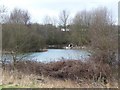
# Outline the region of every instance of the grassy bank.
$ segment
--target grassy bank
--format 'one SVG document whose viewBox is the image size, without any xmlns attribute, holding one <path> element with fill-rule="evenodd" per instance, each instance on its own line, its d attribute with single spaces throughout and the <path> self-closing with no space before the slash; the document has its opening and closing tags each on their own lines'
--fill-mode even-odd
<svg viewBox="0 0 120 90">
<path fill-rule="evenodd" d="M 81 78 L 81 82 L 76 81 L 78 80 L 74 81 L 69 79 L 63 80 L 55 78 L 48 77 L 35 75 L 31 74 L 32 75 L 28 75 L 18 72 L 13 73 L 5 72 L 4 71 L 3 88 L 115 88 L 117 87 L 117 83 L 115 82 L 110 83 L 106 84 L 104 84 L 101 82 L 95 82 L 91 80 L 82 80 Z"/>
<path fill-rule="evenodd" d="M 3 87 L 21 87 L 28 88 L 26 87 L 37 88 L 107 88 L 105 87 L 113 88 L 117 87 L 117 80 L 115 79 L 115 75 L 112 74 L 112 70 L 110 66 L 108 64 L 104 64 L 99 62 L 94 62 L 94 60 L 90 60 L 86 62 L 83 62 L 79 60 L 69 60 L 65 61 L 61 61 L 46 63 L 41 63 L 30 61 L 19 61 L 14 64 L 15 65 L 13 69 L 13 64 L 6 64 L 4 67 L 5 70 L 3 70 Z"/>
</svg>

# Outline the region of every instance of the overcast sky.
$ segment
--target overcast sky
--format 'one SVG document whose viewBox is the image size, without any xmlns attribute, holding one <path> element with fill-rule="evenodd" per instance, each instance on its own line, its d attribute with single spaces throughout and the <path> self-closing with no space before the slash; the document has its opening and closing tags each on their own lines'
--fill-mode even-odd
<svg viewBox="0 0 120 90">
<path fill-rule="evenodd" d="M 57 17 L 59 15 L 60 11 L 64 10 L 64 9 L 69 11 L 71 15 L 71 17 L 75 15 L 78 11 L 85 10 L 89 10 L 99 7 L 104 7 L 104 6 L 108 8 L 112 14 L 117 24 L 118 14 L 118 1 L 120 0 L 0 0 L 0 5 L 5 5 L 3 6 L 7 7 L 8 11 L 14 10 L 12 9 L 16 7 L 18 8 L 25 9 L 27 9 L 31 15 L 33 23 L 34 22 L 42 23 L 40 22 L 42 22 L 44 17 L 46 16 Z"/>
</svg>

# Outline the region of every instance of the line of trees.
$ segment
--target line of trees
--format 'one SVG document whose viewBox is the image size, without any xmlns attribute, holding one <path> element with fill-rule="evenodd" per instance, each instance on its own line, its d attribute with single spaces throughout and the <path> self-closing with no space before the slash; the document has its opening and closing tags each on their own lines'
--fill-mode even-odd
<svg viewBox="0 0 120 90">
<path fill-rule="evenodd" d="M 67 44 L 72 43 L 75 45 L 82 46 L 84 45 L 93 47 L 96 50 L 101 50 L 106 52 L 111 51 L 115 51 L 117 48 L 117 29 L 115 24 L 114 24 L 112 16 L 106 8 L 100 7 L 102 8 L 97 8 L 93 10 L 89 11 L 84 10 L 77 13 L 71 20 L 70 15 L 70 14 L 68 11 L 64 10 L 59 14 L 59 19 L 57 20 L 50 18 L 52 17 L 47 16 L 45 17 L 44 22 L 43 24 L 33 23 L 31 21 L 31 17 L 28 11 L 16 8 L 10 13 L 10 15 L 5 18 L 3 25 L 3 50 L 13 50 L 13 51 L 17 50 L 21 52 L 38 51 L 40 50 L 38 49 L 42 49 L 47 47 L 47 45 L 69 45 Z M 64 31 L 61 31 L 61 29 L 64 29 Z M 58 24 L 57 26 L 55 25 Z M 68 28 L 68 32 L 67 30 Z"/>
</svg>

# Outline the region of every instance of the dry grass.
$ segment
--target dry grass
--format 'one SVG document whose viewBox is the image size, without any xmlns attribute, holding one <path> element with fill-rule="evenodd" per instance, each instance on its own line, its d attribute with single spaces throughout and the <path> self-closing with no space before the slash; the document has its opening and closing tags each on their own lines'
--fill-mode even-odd
<svg viewBox="0 0 120 90">
<path fill-rule="evenodd" d="M 73 80 L 84 79 L 93 79 L 97 81 L 99 79 L 103 79 L 104 77 L 104 82 L 108 83 L 107 82 L 107 80 L 111 78 L 112 77 L 111 72 L 111 68 L 108 66 L 110 65 L 98 63 L 97 64 L 91 61 L 85 62 L 83 62 L 79 60 L 70 60 L 68 61 L 61 61 L 48 63 L 44 64 L 46 63 L 41 63 L 30 61 L 20 61 L 15 64 L 16 65 L 15 67 L 17 71 L 22 72 L 25 74 L 34 74 L 39 76 L 41 75 L 48 76 L 59 79 L 69 79 Z M 13 65 L 7 64 L 9 65 L 5 65 L 7 66 L 5 67 L 7 71 L 12 71 L 13 69 Z"/>
<path fill-rule="evenodd" d="M 2 74 L 1 63 L 0 66 L 0 85 L 2 85 Z"/>
<path fill-rule="evenodd" d="M 95 82 L 91 80 L 81 80 L 81 82 L 73 81 L 69 79 L 64 80 L 52 78 L 53 77 L 49 77 L 34 75 L 32 74 L 28 75 L 24 74 L 21 72 L 13 71 L 15 72 L 4 71 L 3 74 L 3 86 L 6 87 L 17 87 L 32 88 L 116 88 L 117 86 L 117 82 L 111 83 L 106 84 L 106 85 L 100 82 Z"/>
<path fill-rule="evenodd" d="M 5 66 L 5 70 L 3 72 L 3 85 L 6 86 L 11 85 L 17 87 L 24 87 L 47 88 L 115 88 L 119 85 L 117 85 L 117 80 L 114 78 L 117 76 L 113 76 L 111 68 L 107 63 L 97 62 L 96 63 L 93 59 L 86 62 L 83 62 L 79 60 L 75 60 L 61 61 L 46 63 L 41 63 L 30 61 L 19 61 L 15 63 L 15 71 L 13 68 L 13 64 L 7 64 L 3 66 Z"/>
<path fill-rule="evenodd" d="M 71 87 L 69 88 L 79 87 L 76 83 L 71 81 L 72 80 L 68 80 L 62 81 L 64 80 L 58 80 L 53 78 L 40 76 L 32 75 L 33 74 L 29 75 L 25 75 L 21 73 L 18 73 L 18 72 L 11 75 L 10 74 L 12 73 L 5 72 L 3 76 L 4 76 L 3 79 L 3 85 L 10 85 L 17 86 L 26 87 L 30 87 L 34 88 L 32 87 L 39 88 L 49 88 L 47 87 L 51 88 L 55 88 L 53 87 L 60 88 L 67 87 L 65 88 Z"/>
</svg>

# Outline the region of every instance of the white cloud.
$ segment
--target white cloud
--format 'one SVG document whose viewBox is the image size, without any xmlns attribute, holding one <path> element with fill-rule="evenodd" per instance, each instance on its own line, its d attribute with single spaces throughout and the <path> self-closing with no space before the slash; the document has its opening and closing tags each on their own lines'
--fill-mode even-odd
<svg viewBox="0 0 120 90">
<path fill-rule="evenodd" d="M 41 22 L 42 18 L 46 15 L 55 16 L 57 16 L 61 10 L 65 9 L 69 10 L 72 16 L 78 11 L 82 10 L 84 9 L 89 10 L 93 8 L 95 8 L 99 6 L 106 6 L 110 10 L 112 11 L 115 18 L 117 18 L 117 4 L 119 0 L 1 0 L 0 3 L 0 5 L 5 5 L 9 10 L 10 11 L 14 8 L 16 7 L 24 9 L 26 9 L 31 13 L 32 19 L 32 20 L 36 21 Z"/>
</svg>

